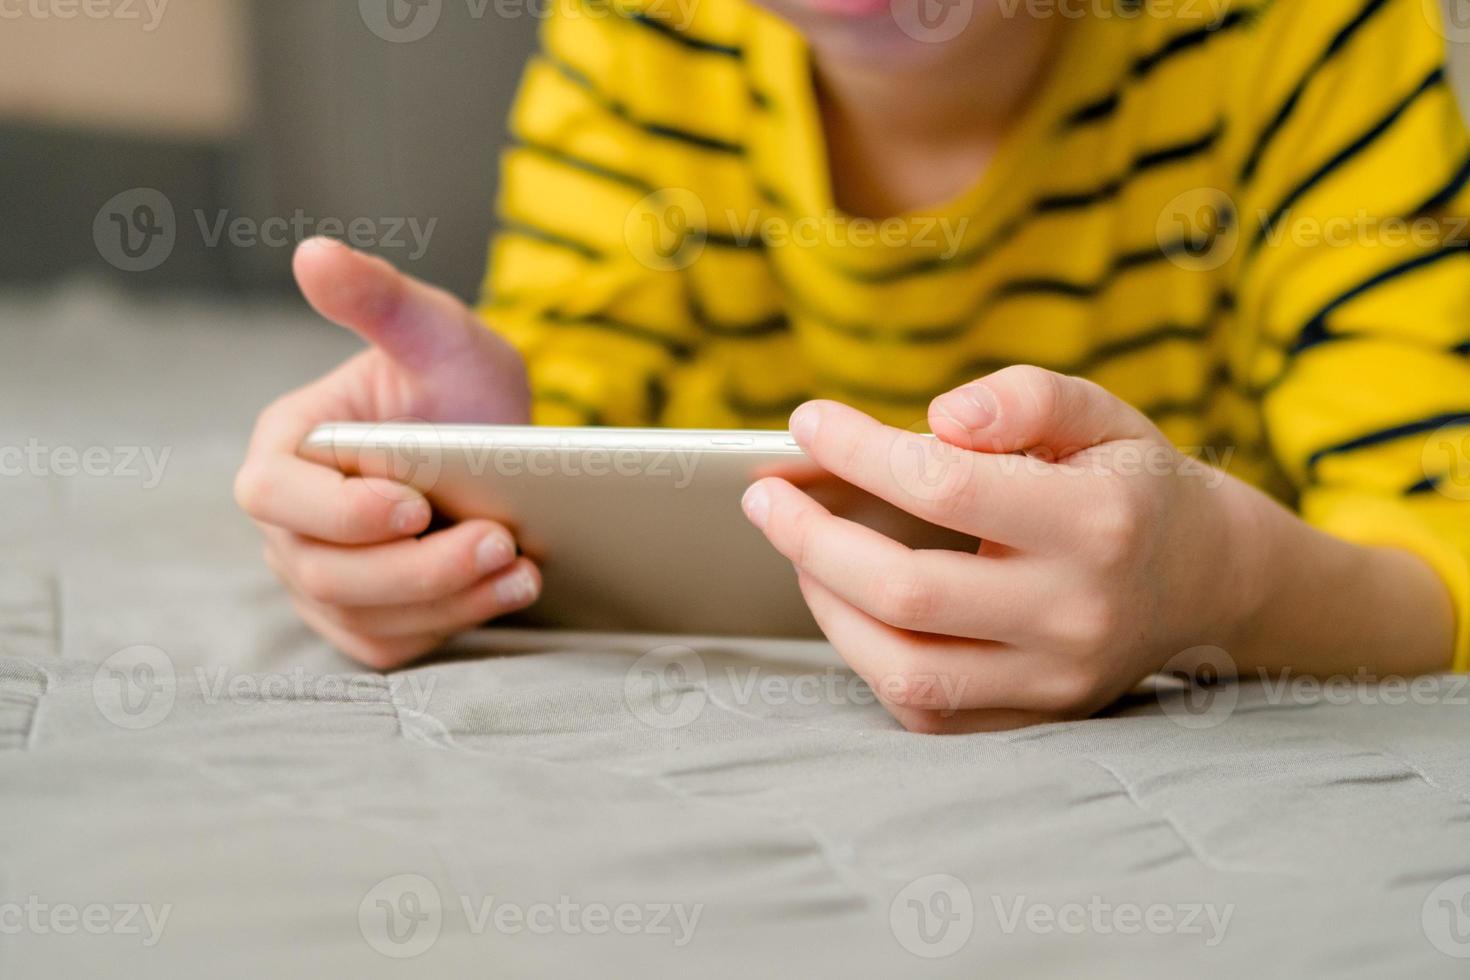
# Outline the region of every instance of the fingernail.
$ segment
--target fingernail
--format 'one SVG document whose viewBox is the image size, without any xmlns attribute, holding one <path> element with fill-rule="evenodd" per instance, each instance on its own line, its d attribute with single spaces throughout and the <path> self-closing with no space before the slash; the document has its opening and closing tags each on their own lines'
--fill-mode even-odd
<svg viewBox="0 0 1470 980">
<path fill-rule="evenodd" d="M 430 516 L 428 502 L 420 498 L 400 502 L 393 507 L 390 516 L 391 527 L 396 533 L 403 534 L 413 533 L 427 525 Z"/>
<path fill-rule="evenodd" d="M 937 398 L 933 406 L 937 412 L 964 428 L 972 431 L 986 428 L 996 417 L 998 408 L 994 393 L 983 383 L 971 383 Z"/>
<path fill-rule="evenodd" d="M 764 529 L 768 519 L 770 502 L 768 492 L 764 486 L 758 483 L 753 485 L 747 490 L 742 499 L 742 506 L 746 515 L 757 528 Z"/>
<path fill-rule="evenodd" d="M 498 604 L 504 608 L 518 607 L 528 605 L 536 598 L 537 587 L 534 578 L 527 569 L 521 568 L 504 576 L 495 582 L 492 589 Z"/>
<path fill-rule="evenodd" d="M 339 248 L 344 247 L 342 242 L 336 239 L 325 236 L 320 235 L 309 238 L 302 245 L 313 247 L 334 248 Z"/>
<path fill-rule="evenodd" d="M 789 430 L 794 438 L 800 443 L 809 443 L 814 440 L 818 427 L 820 410 L 815 404 L 807 403 L 799 407 L 792 414 L 789 421 Z"/>
<path fill-rule="evenodd" d="M 481 574 L 487 574 L 504 567 L 515 558 L 515 547 L 513 542 L 505 532 L 497 530 L 487 535 L 477 546 L 475 556 L 477 567 Z"/>
</svg>

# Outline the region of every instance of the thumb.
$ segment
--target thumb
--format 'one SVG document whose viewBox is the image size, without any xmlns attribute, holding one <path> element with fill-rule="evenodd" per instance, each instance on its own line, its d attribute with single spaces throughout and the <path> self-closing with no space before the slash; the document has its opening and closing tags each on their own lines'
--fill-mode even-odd
<svg viewBox="0 0 1470 980">
<path fill-rule="evenodd" d="M 295 253 L 292 267 L 299 287 L 310 305 L 326 318 L 359 334 L 405 368 L 421 374 L 465 354 L 487 330 L 480 326 L 469 309 L 453 295 L 402 273 L 385 260 L 361 253 L 333 239 L 318 237 L 301 242 Z"/>
<path fill-rule="evenodd" d="M 998 453 L 1042 450 L 1049 459 L 1060 459 L 1108 441 L 1157 437 L 1157 430 L 1144 415 L 1094 382 L 1023 364 L 1007 368 L 938 396 L 929 407 L 929 425 L 938 438 L 959 448 Z"/>
</svg>

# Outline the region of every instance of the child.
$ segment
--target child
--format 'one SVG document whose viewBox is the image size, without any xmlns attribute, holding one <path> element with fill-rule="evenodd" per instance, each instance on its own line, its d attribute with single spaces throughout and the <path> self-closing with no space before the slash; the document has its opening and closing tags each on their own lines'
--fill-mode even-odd
<svg viewBox="0 0 1470 980">
<path fill-rule="evenodd" d="M 302 434 L 328 418 L 783 427 L 828 470 L 922 516 L 984 539 L 979 555 L 912 551 L 830 514 L 785 481 L 761 480 L 745 496 L 745 513 L 796 566 L 806 600 L 832 644 L 913 731 L 979 731 L 1094 713 L 1160 667 L 1186 667 L 1217 647 L 1236 671 L 1407 673 L 1470 667 L 1470 495 L 1451 480 L 1470 417 L 1470 279 L 1466 243 L 1470 143 L 1445 80 L 1443 30 L 1434 4 L 1413 0 L 1056 0 L 761 0 L 767 11 L 738 0 L 559 0 L 514 109 L 485 305 L 476 316 L 448 295 L 333 242 L 307 241 L 295 259 L 300 288 L 319 312 L 369 339 L 372 348 L 263 412 L 236 489 L 305 620 L 344 651 L 377 668 L 397 667 L 458 631 L 535 600 L 540 579 L 503 528 L 477 520 L 425 535 L 430 507 L 407 488 L 342 477 L 293 456 Z M 1174 447 L 1229 465 L 1228 479 Z"/>
</svg>

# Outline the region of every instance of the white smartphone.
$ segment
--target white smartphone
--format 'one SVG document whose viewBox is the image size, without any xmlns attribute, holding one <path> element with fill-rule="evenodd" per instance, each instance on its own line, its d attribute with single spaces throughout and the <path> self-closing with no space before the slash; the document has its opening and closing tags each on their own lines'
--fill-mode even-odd
<svg viewBox="0 0 1470 980">
<path fill-rule="evenodd" d="M 490 518 L 511 528 L 523 552 L 536 561 L 544 577 L 543 595 L 525 619 L 550 627 L 675 634 L 810 637 L 821 635 L 798 590 L 792 567 L 746 519 L 739 504 L 746 487 L 763 476 L 781 476 L 802 487 L 835 512 L 913 547 L 976 551 L 976 539 L 929 524 L 826 474 L 812 463 L 787 432 L 768 431 L 464 425 L 394 423 L 326 423 L 310 433 L 301 446 L 302 456 L 348 473 L 388 477 L 418 487 L 448 519 Z"/>
</svg>

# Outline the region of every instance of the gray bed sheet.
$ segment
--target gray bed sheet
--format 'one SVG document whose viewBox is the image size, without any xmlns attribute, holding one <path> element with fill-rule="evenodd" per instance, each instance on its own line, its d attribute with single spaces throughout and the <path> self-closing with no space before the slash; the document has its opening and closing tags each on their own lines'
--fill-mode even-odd
<svg viewBox="0 0 1470 980">
<path fill-rule="evenodd" d="M 140 301 L 80 282 L 49 293 L 0 297 L 0 447 L 27 447 L 43 464 L 0 481 L 0 977 L 513 977 L 526 976 L 1467 977 L 1470 968 L 1470 693 L 1458 678 L 1433 679 L 1413 689 L 1226 686 L 1201 703 L 1174 693 L 1136 695 L 1104 718 L 997 735 L 931 738 L 902 732 L 824 645 L 483 630 L 424 665 L 386 676 L 361 671 L 300 627 L 260 558 L 254 530 L 232 507 L 230 482 L 256 409 L 352 351 L 353 341 L 291 308 L 234 302 Z M 65 447 L 92 452 L 91 474 L 71 472 Z"/>
</svg>

